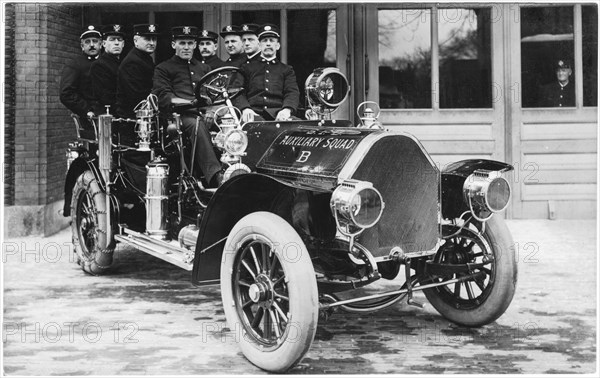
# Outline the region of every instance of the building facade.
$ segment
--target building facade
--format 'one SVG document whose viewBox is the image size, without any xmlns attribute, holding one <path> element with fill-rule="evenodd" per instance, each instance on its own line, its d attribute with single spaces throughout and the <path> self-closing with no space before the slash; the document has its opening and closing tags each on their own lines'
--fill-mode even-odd
<svg viewBox="0 0 600 378">
<path fill-rule="evenodd" d="M 516 167 L 510 178 L 514 193 L 506 216 L 514 218 L 595 218 L 597 187 L 597 11 L 596 4 L 554 3 L 549 4 L 491 3 L 442 4 L 424 3 L 202 3 L 157 3 L 5 4 L 5 89 L 4 198 L 5 234 L 53 233 L 68 223 L 58 212 L 62 207 L 62 193 L 66 164 L 64 149 L 76 134 L 67 111 L 57 99 L 62 65 L 79 52 L 78 35 L 83 25 L 121 23 L 131 30 L 136 23 L 157 23 L 164 32 L 173 26 L 188 24 L 215 31 L 228 24 L 273 23 L 280 26 L 282 33 L 281 59 L 295 67 L 301 92 L 306 78 L 316 67 L 335 66 L 348 76 L 352 89 L 348 103 L 337 111 L 337 117 L 355 119 L 355 107 L 364 101 L 376 101 L 382 108 L 380 119 L 386 127 L 416 134 L 441 168 L 453 161 L 469 158 L 491 158 L 511 163 Z M 572 67 L 571 83 L 574 87 L 575 103 L 564 106 L 541 104 L 540 88 L 556 80 L 554 68 L 559 59 Z M 173 55 L 168 35 L 160 39 L 154 58 L 157 63 Z M 132 47 L 130 33 L 126 41 L 126 51 Z M 222 44 L 218 55 L 227 58 Z"/>
</svg>

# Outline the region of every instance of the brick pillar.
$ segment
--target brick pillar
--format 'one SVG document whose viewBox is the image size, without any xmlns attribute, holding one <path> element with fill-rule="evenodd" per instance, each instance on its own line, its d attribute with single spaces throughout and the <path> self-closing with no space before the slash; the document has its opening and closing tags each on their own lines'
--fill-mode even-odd
<svg viewBox="0 0 600 378">
<path fill-rule="evenodd" d="M 14 169 L 14 159 L 15 147 L 14 142 L 15 120 L 15 47 L 14 39 L 15 31 L 15 19 L 14 4 L 5 4 L 5 72 L 4 81 L 5 85 L 4 98 L 5 103 L 4 112 L 4 184 L 4 204 L 7 206 L 14 205 L 14 188 L 15 184 Z"/>
<path fill-rule="evenodd" d="M 51 234 L 67 226 L 68 219 L 57 213 L 62 207 L 63 189 L 66 167 L 65 148 L 76 136 L 69 112 L 59 101 L 59 85 L 62 68 L 67 61 L 80 52 L 78 34 L 81 29 L 81 8 L 74 5 L 20 3 L 14 5 L 14 57 L 15 79 L 14 158 L 14 206 L 7 206 L 5 213 L 5 234 L 9 236 L 36 234 Z"/>
</svg>

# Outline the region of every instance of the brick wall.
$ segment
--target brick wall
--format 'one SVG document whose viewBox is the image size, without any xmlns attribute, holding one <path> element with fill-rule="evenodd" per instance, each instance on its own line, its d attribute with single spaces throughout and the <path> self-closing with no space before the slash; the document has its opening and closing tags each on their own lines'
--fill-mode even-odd
<svg viewBox="0 0 600 378">
<path fill-rule="evenodd" d="M 62 199 L 62 190 L 64 183 L 66 165 L 64 151 L 69 141 L 74 140 L 75 132 L 68 112 L 59 101 L 59 89 L 60 77 L 63 65 L 80 51 L 78 37 L 78 33 L 81 28 L 81 15 L 79 6 L 54 4 L 15 4 L 15 73 L 16 81 L 14 163 L 15 184 L 14 197 L 14 205 L 45 205 Z"/>
<path fill-rule="evenodd" d="M 15 150 L 14 145 L 15 115 L 15 57 L 14 48 L 15 21 L 14 4 L 6 4 L 5 9 L 5 74 L 4 81 L 5 85 L 4 94 L 4 103 L 5 101 L 4 113 L 4 205 L 14 205 L 14 154 Z"/>
</svg>

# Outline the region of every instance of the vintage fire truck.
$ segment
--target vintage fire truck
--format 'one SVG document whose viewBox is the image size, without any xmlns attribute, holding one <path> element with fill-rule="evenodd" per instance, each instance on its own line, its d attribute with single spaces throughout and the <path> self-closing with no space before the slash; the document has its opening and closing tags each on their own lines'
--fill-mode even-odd
<svg viewBox="0 0 600 378">
<path fill-rule="evenodd" d="M 499 213 L 507 207 L 511 189 L 504 175 L 513 167 L 498 161 L 478 159 L 455 162 L 440 171 L 420 142 L 410 134 L 387 130 L 377 121 L 378 107 L 374 102 L 359 105 L 360 124 L 334 119 L 333 113 L 347 97 L 350 89 L 345 76 L 335 68 L 316 69 L 306 80 L 307 120 L 240 123 L 241 112 L 230 101 L 240 92 L 237 68 L 225 67 L 207 73 L 197 87 L 198 105 L 214 109 L 213 142 L 224 168 L 224 183 L 217 188 L 209 188 L 191 175 L 190 150 L 181 136 L 179 113 L 160 113 L 153 95 L 138 105 L 135 119 L 118 119 L 107 113 L 94 120 L 75 119 L 79 139 L 68 148 L 69 166 L 65 188 L 67 212 L 72 218 L 72 239 L 83 271 L 100 276 L 110 268 L 116 243 L 124 243 L 189 271 L 193 285 L 220 285 L 223 307 L 230 328 L 243 330 L 238 344 L 248 360 L 268 372 L 283 372 L 296 365 L 310 348 L 319 320 L 332 315 L 334 310 L 365 313 L 385 308 L 405 299 L 408 304 L 421 305 L 412 298 L 415 291 L 423 291 L 428 301 L 444 317 L 464 326 L 481 326 L 500 318 L 512 301 L 517 280 L 517 266 L 512 238 Z M 400 281 L 393 289 L 365 296 L 358 289 L 381 279 Z M 136 141 L 127 145 L 119 137 L 120 130 L 135 130 Z"/>
</svg>

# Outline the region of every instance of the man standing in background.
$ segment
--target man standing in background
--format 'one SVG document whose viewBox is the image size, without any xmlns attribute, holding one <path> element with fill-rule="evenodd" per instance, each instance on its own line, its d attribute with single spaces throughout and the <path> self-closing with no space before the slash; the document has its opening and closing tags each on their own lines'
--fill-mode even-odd
<svg viewBox="0 0 600 378">
<path fill-rule="evenodd" d="M 91 83 L 90 70 L 92 63 L 98 59 L 101 49 L 102 36 L 95 26 L 90 25 L 83 30 L 80 36 L 80 43 L 82 54 L 71 60 L 63 69 L 60 84 L 60 100 L 62 104 L 75 114 L 77 114 L 83 122 L 88 117 L 94 116 L 93 107 L 94 97 L 91 88 Z"/>
<path fill-rule="evenodd" d="M 120 58 L 124 45 L 124 34 L 122 25 L 116 24 L 104 26 L 102 35 L 104 52 L 91 66 L 91 72 L 92 89 L 97 102 L 95 110 L 96 116 L 104 113 L 107 105 L 110 106 L 110 112 L 114 113 L 115 109 L 117 84 L 118 68 L 120 64 Z"/>
<path fill-rule="evenodd" d="M 123 60 L 118 69 L 118 73 L 116 99 L 117 108 L 115 113 L 120 117 L 124 117 L 131 118 L 135 117 L 134 108 L 151 93 L 153 82 L 152 80 L 155 66 L 152 56 L 157 46 L 157 38 L 159 34 L 158 25 L 154 24 L 136 24 L 133 29 L 134 34 L 133 39 L 134 47 Z"/>
</svg>

